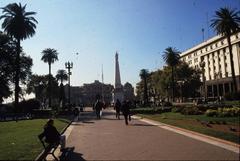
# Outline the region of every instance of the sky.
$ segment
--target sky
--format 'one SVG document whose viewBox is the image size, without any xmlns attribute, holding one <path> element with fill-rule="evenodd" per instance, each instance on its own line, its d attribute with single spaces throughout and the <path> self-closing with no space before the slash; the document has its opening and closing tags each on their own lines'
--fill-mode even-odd
<svg viewBox="0 0 240 161">
<path fill-rule="evenodd" d="M 65 62 L 69 61 L 73 62 L 73 66 L 71 80 L 71 84 L 75 86 L 80 86 L 86 83 L 94 82 L 94 80 L 101 80 L 102 67 L 103 65 L 104 83 L 114 84 L 114 61 L 116 50 L 119 54 L 119 61 L 122 84 L 129 82 L 134 86 L 140 81 L 139 75 L 140 69 L 147 69 L 152 72 L 165 66 L 162 56 L 163 51 L 169 46 L 174 47 L 182 52 L 203 41 L 202 28 L 205 30 L 204 37 L 209 38 L 217 34 L 209 26 L 216 10 L 224 6 L 239 10 L 240 8 L 240 0 L 22 0 L 18 1 L 8 0 L 0 0 L 0 7 L 3 7 L 10 3 L 15 3 L 27 4 L 26 11 L 34 11 L 38 13 L 34 16 L 38 22 L 36 30 L 36 34 L 32 37 L 21 42 L 24 52 L 32 57 L 33 63 L 32 72 L 35 74 L 48 74 L 48 64 L 41 61 L 42 51 L 47 48 L 53 48 L 57 50 L 59 60 L 52 65 L 52 72 L 55 76 L 58 69 L 65 69 Z"/>
</svg>

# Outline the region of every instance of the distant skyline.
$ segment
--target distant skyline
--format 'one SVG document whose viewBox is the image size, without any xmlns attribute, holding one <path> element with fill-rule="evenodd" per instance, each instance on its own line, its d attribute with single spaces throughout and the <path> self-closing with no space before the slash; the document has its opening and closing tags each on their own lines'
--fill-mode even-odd
<svg viewBox="0 0 240 161">
<path fill-rule="evenodd" d="M 20 1 L 6 0 L 0 0 L 0 7 L 4 7 L 10 3 L 18 3 L 27 4 L 26 11 L 33 11 L 37 12 L 35 17 L 38 22 L 37 26 L 36 33 L 33 37 L 22 42 L 22 46 L 26 54 L 31 56 L 34 64 L 32 68 L 33 74 L 48 74 L 48 65 L 41 60 L 41 52 L 46 48 L 55 48 L 59 53 L 59 60 L 52 65 L 52 74 L 55 75 L 58 69 L 65 69 L 65 62 L 72 61 L 73 65 L 71 80 L 71 85 L 80 86 L 84 83 L 90 83 L 96 80 L 101 81 L 101 73 L 103 65 L 104 79 L 104 83 L 114 84 L 114 59 L 116 51 L 119 53 L 119 61 L 122 84 L 129 82 L 135 86 L 140 79 L 139 74 L 140 70 L 144 68 L 153 71 L 160 68 L 164 65 L 162 54 L 165 49 L 170 46 L 175 47 L 182 52 L 202 42 L 202 27 L 205 31 L 205 40 L 216 35 L 216 34 L 210 26 L 210 21 L 217 10 L 221 7 L 228 7 L 239 10 L 240 6 L 240 0 L 139 0 L 40 0 L 24 0 Z M 1 9 L 0 14 L 3 14 Z"/>
</svg>

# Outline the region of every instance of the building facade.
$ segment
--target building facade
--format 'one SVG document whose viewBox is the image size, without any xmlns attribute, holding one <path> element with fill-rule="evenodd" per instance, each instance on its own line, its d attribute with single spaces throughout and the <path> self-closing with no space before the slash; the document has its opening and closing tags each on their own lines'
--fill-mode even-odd
<svg viewBox="0 0 240 161">
<path fill-rule="evenodd" d="M 233 91 L 232 75 L 229 50 L 228 46 L 227 39 L 219 35 L 218 35 L 192 48 L 191 48 L 180 54 L 181 60 L 189 64 L 189 66 L 195 68 L 199 68 L 202 72 L 201 81 L 202 79 L 203 85 L 201 90 L 202 94 L 208 97 L 217 97 L 222 96 Z M 238 91 L 240 91 L 240 32 L 232 35 L 231 38 L 232 49 L 233 57 L 234 67 L 236 78 Z"/>
<path fill-rule="evenodd" d="M 112 92 L 114 87 L 110 84 L 104 84 L 100 82 L 97 80 L 95 80 L 95 82 L 88 84 L 84 84 L 82 87 L 83 91 L 83 95 L 82 100 L 83 98 L 83 104 L 87 105 L 91 105 L 96 102 L 97 98 L 99 98 L 103 100 L 106 104 L 110 104 L 112 101 Z"/>
<path fill-rule="evenodd" d="M 71 104 L 77 104 L 75 105 L 83 104 L 86 106 L 92 106 L 95 102 L 97 98 L 103 99 L 105 103 L 110 104 L 112 100 L 112 94 L 113 86 L 110 84 L 104 84 L 100 82 L 97 80 L 96 79 L 93 83 L 85 84 L 82 85 L 84 86 L 71 86 L 70 90 L 70 96 Z M 66 85 L 65 88 L 65 96 L 68 101 L 68 85 Z"/>
</svg>

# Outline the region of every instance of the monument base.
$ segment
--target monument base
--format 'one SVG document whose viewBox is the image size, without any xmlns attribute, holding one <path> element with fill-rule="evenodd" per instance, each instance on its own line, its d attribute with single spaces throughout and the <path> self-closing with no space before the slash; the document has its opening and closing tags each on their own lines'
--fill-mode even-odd
<svg viewBox="0 0 240 161">
<path fill-rule="evenodd" d="M 117 99 L 122 103 L 124 100 L 124 94 L 122 89 L 114 89 L 113 96 L 113 102 L 114 104 L 117 100 Z"/>
</svg>

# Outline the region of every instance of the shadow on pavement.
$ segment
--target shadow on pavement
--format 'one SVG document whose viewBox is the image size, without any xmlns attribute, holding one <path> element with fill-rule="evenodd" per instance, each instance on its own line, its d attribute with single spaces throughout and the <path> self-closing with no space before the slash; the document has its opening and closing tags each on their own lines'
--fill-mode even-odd
<svg viewBox="0 0 240 161">
<path fill-rule="evenodd" d="M 82 123 L 86 123 L 91 124 L 96 123 L 92 121 L 82 121 Z"/>
<path fill-rule="evenodd" d="M 59 160 L 61 161 L 86 161 L 83 157 L 82 158 L 83 154 L 75 152 L 73 152 L 69 154 L 66 158 L 62 159 Z"/>
<path fill-rule="evenodd" d="M 136 124 L 131 124 L 131 126 L 154 126 L 156 125 L 144 124 L 134 123 Z"/>
</svg>

